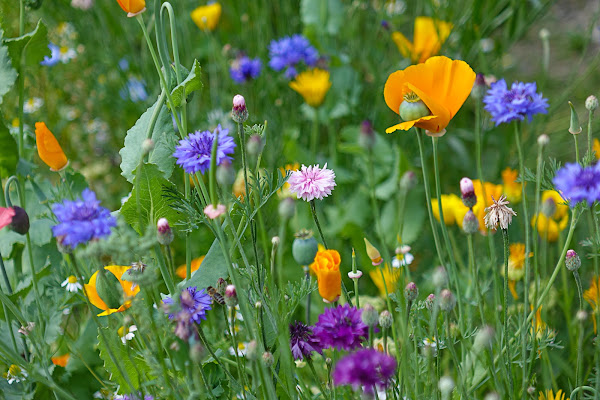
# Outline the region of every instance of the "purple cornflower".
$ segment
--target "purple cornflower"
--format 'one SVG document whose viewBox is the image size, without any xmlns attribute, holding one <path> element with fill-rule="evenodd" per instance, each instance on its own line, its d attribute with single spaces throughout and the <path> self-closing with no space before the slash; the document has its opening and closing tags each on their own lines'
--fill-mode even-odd
<svg viewBox="0 0 600 400">
<path fill-rule="evenodd" d="M 543 98 L 542 94 L 537 93 L 537 87 L 535 82 L 531 83 L 514 82 L 508 91 L 507 82 L 503 79 L 492 84 L 483 100 L 485 104 L 485 108 L 492 116 L 492 120 L 497 126 L 502 123 L 507 123 L 516 120 L 524 120 L 526 115 L 531 122 L 533 115 L 540 113 L 547 113 L 548 104 L 547 99 Z"/>
<path fill-rule="evenodd" d="M 231 161 L 233 159 L 227 154 L 232 154 L 236 145 L 233 138 L 228 135 L 228 129 L 222 129 L 220 123 L 214 132 L 206 131 L 197 131 L 191 134 L 186 138 L 179 141 L 179 146 L 177 146 L 173 155 L 177 159 L 176 163 L 182 167 L 186 172 L 191 174 L 200 171 L 202 174 L 210 168 L 212 147 L 214 138 L 218 137 L 217 157 L 216 164 L 219 165 L 225 160 Z"/>
<path fill-rule="evenodd" d="M 54 237 L 60 240 L 62 244 L 74 248 L 80 244 L 84 244 L 93 239 L 97 239 L 110 235 L 112 227 L 116 227 L 116 219 L 111 215 L 109 210 L 100 206 L 100 202 L 96 197 L 94 192 L 87 188 L 82 191 L 81 198 L 78 198 L 73 201 L 65 200 L 61 203 L 53 204 L 52 210 L 58 220 L 58 224 L 52 227 Z"/>
<path fill-rule="evenodd" d="M 269 58 L 270 56 L 269 66 L 276 71 L 280 71 L 286 68 L 285 76 L 290 79 L 297 75 L 296 65 L 303 63 L 308 66 L 314 66 L 317 62 L 319 56 L 317 51 L 304 36 L 297 34 L 292 36 L 288 36 L 280 39 L 271 41 L 269 48 Z"/>
<path fill-rule="evenodd" d="M 233 81 L 237 83 L 244 83 L 251 80 L 256 78 L 260 75 L 262 66 L 261 60 L 258 58 L 252 59 L 246 56 L 242 56 L 237 58 L 232 64 L 230 71 L 230 75 Z"/>
<path fill-rule="evenodd" d="M 327 169 L 327 163 L 322 169 L 317 165 L 307 167 L 303 164 L 300 170 L 292 172 L 288 180 L 290 192 L 296 194 L 297 198 L 301 198 L 306 201 L 311 201 L 316 198 L 320 200 L 330 195 L 333 189 L 336 185 L 335 180 L 335 174 L 333 170 Z"/>
<path fill-rule="evenodd" d="M 376 350 L 372 349 L 363 349 L 348 355 L 338 361 L 333 372 L 333 378 L 335 386 L 346 385 L 351 385 L 355 391 L 363 388 L 364 392 L 372 395 L 377 388 L 385 388 L 395 373 L 397 365 L 396 360 L 392 357 Z"/>
<path fill-rule="evenodd" d="M 48 66 L 53 66 L 57 64 L 60 60 L 60 47 L 52 43 L 48 43 L 48 47 L 51 51 L 51 53 L 50 57 L 46 56 L 45 56 L 43 61 L 40 62 L 41 65 Z"/>
<path fill-rule="evenodd" d="M 360 347 L 363 340 L 368 337 L 368 328 L 361 318 L 362 310 L 350 306 L 346 304 L 332 308 L 328 308 L 319 317 L 318 322 L 314 325 L 313 333 L 318 339 L 323 349 L 330 348 L 335 348 L 338 350 L 352 350 Z"/>
<path fill-rule="evenodd" d="M 585 200 L 590 207 L 596 201 L 600 201 L 600 161 L 594 165 L 584 167 L 577 163 L 567 163 L 564 167 L 557 171 L 556 175 L 553 180 L 554 185 L 564 198 L 570 201 L 572 206 Z"/>
<path fill-rule="evenodd" d="M 172 297 L 165 297 L 162 302 L 168 306 L 169 306 L 169 319 L 178 318 L 182 315 L 186 315 L 186 320 L 190 323 L 195 323 L 199 324 L 202 320 L 206 320 L 206 311 L 211 310 L 212 298 L 204 289 L 198 290 L 196 286 L 193 286 L 183 290 L 179 299 L 179 306 L 173 306 L 174 303 Z M 175 314 L 171 312 L 175 310 Z"/>
<path fill-rule="evenodd" d="M 321 353 L 322 351 L 319 341 L 312 332 L 312 328 L 301 322 L 297 321 L 290 325 L 290 347 L 295 360 L 310 359 L 313 351 Z"/>
</svg>

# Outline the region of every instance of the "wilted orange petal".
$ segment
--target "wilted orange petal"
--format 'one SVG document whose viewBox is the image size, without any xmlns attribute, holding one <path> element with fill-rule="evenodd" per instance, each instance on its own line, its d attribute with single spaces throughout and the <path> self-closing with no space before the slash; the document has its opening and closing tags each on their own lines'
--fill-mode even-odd
<svg viewBox="0 0 600 400">
<path fill-rule="evenodd" d="M 45 163 L 53 170 L 58 171 L 65 167 L 68 161 L 60 145 L 50 130 L 49 130 L 44 122 L 36 122 L 35 125 L 36 143 L 40 159 Z"/>
</svg>

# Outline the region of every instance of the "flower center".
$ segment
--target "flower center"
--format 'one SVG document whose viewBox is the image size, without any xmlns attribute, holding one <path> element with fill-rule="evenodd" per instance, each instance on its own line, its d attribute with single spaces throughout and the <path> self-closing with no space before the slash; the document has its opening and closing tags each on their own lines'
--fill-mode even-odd
<svg viewBox="0 0 600 400">
<path fill-rule="evenodd" d="M 123 326 L 122 326 L 118 329 L 118 333 L 119 337 L 121 337 L 125 336 L 126 332 L 126 328 Z"/>
<path fill-rule="evenodd" d="M 420 101 L 420 99 L 417 94 L 412 91 L 410 91 L 403 96 L 404 100 L 408 102 L 413 103 Z"/>
<path fill-rule="evenodd" d="M 68 277 L 68 283 L 73 284 L 77 282 L 77 278 L 74 276 L 72 275 Z"/>
</svg>

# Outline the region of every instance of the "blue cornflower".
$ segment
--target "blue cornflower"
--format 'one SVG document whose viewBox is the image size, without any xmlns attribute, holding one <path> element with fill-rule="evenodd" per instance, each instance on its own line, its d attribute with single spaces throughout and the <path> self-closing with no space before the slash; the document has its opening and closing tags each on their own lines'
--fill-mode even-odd
<svg viewBox="0 0 600 400">
<path fill-rule="evenodd" d="M 96 195 L 92 190 L 85 188 L 82 193 L 81 198 L 78 198 L 73 201 L 65 200 L 61 203 L 54 204 L 51 208 L 59 223 L 52 227 L 53 235 L 64 245 L 74 248 L 80 244 L 84 244 L 93 239 L 97 239 L 110 235 L 112 227 L 116 227 L 116 219 L 111 215 L 109 210 L 100 206 L 100 201 L 96 199 Z"/>
<path fill-rule="evenodd" d="M 148 97 L 144 80 L 141 80 L 133 76 L 130 76 L 126 84 L 126 87 L 121 90 L 120 94 L 123 99 L 129 98 L 131 101 L 135 102 L 146 101 Z"/>
<path fill-rule="evenodd" d="M 179 299 L 179 306 L 173 306 L 174 303 L 172 297 L 165 297 L 162 302 L 167 305 L 169 310 L 169 318 L 180 320 L 183 316 L 186 322 L 199 324 L 202 320 L 206 320 L 206 311 L 211 310 L 212 298 L 204 289 L 198 290 L 196 286 L 193 286 L 183 290 Z"/>
<path fill-rule="evenodd" d="M 179 146 L 177 146 L 173 155 L 177 159 L 176 163 L 182 167 L 186 172 L 191 174 L 200 171 L 202 174 L 210 168 L 211 158 L 211 152 L 214 138 L 218 137 L 217 157 L 216 164 L 219 165 L 225 160 L 231 161 L 233 159 L 227 154 L 232 154 L 236 145 L 233 138 L 228 135 L 228 129 L 223 129 L 219 124 L 214 132 L 206 131 L 197 131 L 191 134 L 186 138 L 179 141 Z"/>
<path fill-rule="evenodd" d="M 259 76 L 261 72 L 262 64 L 259 58 L 252 59 L 246 56 L 243 56 L 236 59 L 232 64 L 230 71 L 230 75 L 232 79 L 237 83 L 244 83 Z"/>
<path fill-rule="evenodd" d="M 362 310 L 345 304 L 332 308 L 326 308 L 319 318 L 313 329 L 313 333 L 323 349 L 332 348 L 339 350 L 352 350 L 361 347 L 362 342 L 368 338 L 368 327 L 361 319 Z"/>
<path fill-rule="evenodd" d="M 285 75 L 288 78 L 294 78 L 297 74 L 296 66 L 301 62 L 308 66 L 313 66 L 317 63 L 319 55 L 317 51 L 304 36 L 296 34 L 296 35 L 285 37 L 278 40 L 273 40 L 269 46 L 269 58 L 270 56 L 269 66 L 276 71 L 280 71 L 286 68 Z"/>
<path fill-rule="evenodd" d="M 526 115 L 531 122 L 533 115 L 540 113 L 547 113 L 548 104 L 547 99 L 543 98 L 542 94 L 537 93 L 537 87 L 535 82 L 531 83 L 514 82 L 509 91 L 507 86 L 506 81 L 503 79 L 492 84 L 483 100 L 485 104 L 485 108 L 492 116 L 492 120 L 497 126 L 502 123 L 507 123 L 516 120 L 524 120 Z"/>
<path fill-rule="evenodd" d="M 51 55 L 50 57 L 46 56 L 45 55 L 44 60 L 40 62 L 41 65 L 48 66 L 53 66 L 57 64 L 60 60 L 60 47 L 52 43 L 49 43 L 48 46 L 51 51 Z"/>
<path fill-rule="evenodd" d="M 556 175 L 553 180 L 554 185 L 564 198 L 570 201 L 572 206 L 584 201 L 590 206 L 596 201 L 600 201 L 600 161 L 593 166 L 584 167 L 577 163 L 567 163 L 564 167 L 557 171 Z"/>
</svg>

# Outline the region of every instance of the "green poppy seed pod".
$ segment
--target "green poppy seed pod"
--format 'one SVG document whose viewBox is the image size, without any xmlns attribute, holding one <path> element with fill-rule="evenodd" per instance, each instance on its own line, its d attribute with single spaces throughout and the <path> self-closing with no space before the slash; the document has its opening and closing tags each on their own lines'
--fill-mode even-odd
<svg viewBox="0 0 600 400">
<path fill-rule="evenodd" d="M 448 312 L 452 311 L 456 304 L 456 299 L 452 292 L 447 289 L 445 289 L 440 292 L 440 308 L 444 311 Z"/>
<path fill-rule="evenodd" d="M 307 230 L 302 230 L 295 234 L 296 238 L 292 245 L 292 254 L 294 259 L 298 264 L 303 265 L 309 265 L 313 263 L 316 254 L 318 250 L 318 244 L 316 240 L 312 235 L 312 232 Z"/>
<path fill-rule="evenodd" d="M 597 96 L 591 95 L 586 99 L 585 104 L 585 106 L 588 111 L 592 112 L 599 107 L 599 103 Z"/>
<path fill-rule="evenodd" d="M 400 104 L 399 108 L 399 112 L 400 118 L 404 121 L 411 121 L 416 120 L 423 117 L 431 115 L 430 111 L 423 101 L 415 94 L 412 92 L 404 96 L 404 101 Z"/>
<path fill-rule="evenodd" d="M 289 219 L 293 217 L 295 215 L 296 207 L 296 202 L 293 198 L 289 197 L 285 197 L 287 198 L 282 199 L 279 204 L 278 207 L 278 212 L 280 217 L 285 219 Z"/>
<path fill-rule="evenodd" d="M 272 353 L 268 352 L 264 352 L 262 356 L 262 358 L 264 365 L 268 368 L 269 368 L 273 365 L 274 361 L 274 357 Z"/>
<path fill-rule="evenodd" d="M 123 303 L 123 290 L 118 278 L 111 272 L 107 272 L 102 266 L 98 272 L 96 279 L 96 290 L 99 296 L 110 309 L 118 309 Z"/>
<path fill-rule="evenodd" d="M 465 214 L 465 215 L 463 219 L 463 225 L 462 223 L 463 231 L 467 234 L 474 234 L 478 232 L 479 230 L 479 221 L 477 217 L 471 209 Z"/>
<path fill-rule="evenodd" d="M 404 294 L 405 298 L 408 302 L 412 302 L 416 300 L 418 296 L 419 291 L 417 285 L 413 282 L 409 282 L 406 286 L 404 290 Z"/>
<path fill-rule="evenodd" d="M 257 360 L 258 354 L 258 345 L 256 341 L 257 340 L 253 340 L 248 343 L 248 344 L 246 348 L 246 358 L 251 361 L 253 361 Z"/>
<path fill-rule="evenodd" d="M 379 324 L 382 328 L 386 329 L 391 327 L 393 321 L 390 312 L 387 310 L 383 310 L 379 316 Z"/>
<path fill-rule="evenodd" d="M 570 271 L 576 271 L 580 268 L 581 264 L 581 260 L 577 253 L 573 250 L 572 249 L 568 250 L 565 258 L 565 262 L 566 268 Z"/>
<path fill-rule="evenodd" d="M 571 111 L 570 124 L 569 132 L 574 135 L 578 135 L 582 130 L 582 128 L 579 123 L 579 119 L 574 107 L 572 103 L 569 101 L 568 103 L 570 107 Z"/>
<path fill-rule="evenodd" d="M 361 318 L 364 323 L 368 326 L 373 326 L 377 325 L 379 318 L 378 312 L 377 311 L 372 305 L 368 304 L 366 304 L 362 309 Z"/>
<path fill-rule="evenodd" d="M 18 206 L 13 206 L 13 211 L 14 209 L 15 214 L 12 218 L 10 225 L 9 224 L 10 229 L 22 235 L 26 235 L 29 230 L 30 224 L 28 215 L 24 209 Z"/>
</svg>

